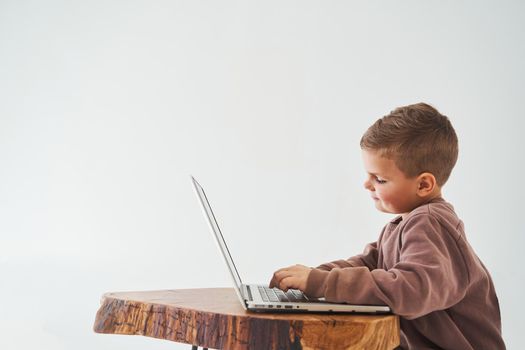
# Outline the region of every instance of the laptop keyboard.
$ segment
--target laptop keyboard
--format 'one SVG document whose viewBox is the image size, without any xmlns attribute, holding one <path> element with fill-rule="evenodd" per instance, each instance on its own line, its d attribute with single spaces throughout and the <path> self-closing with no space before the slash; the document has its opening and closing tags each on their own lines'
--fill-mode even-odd
<svg viewBox="0 0 525 350">
<path fill-rule="evenodd" d="M 262 297 L 263 301 L 270 302 L 304 302 L 308 300 L 301 291 L 294 289 L 289 289 L 286 293 L 281 290 L 277 288 L 271 288 L 262 286 L 258 286 L 259 291 Z"/>
</svg>

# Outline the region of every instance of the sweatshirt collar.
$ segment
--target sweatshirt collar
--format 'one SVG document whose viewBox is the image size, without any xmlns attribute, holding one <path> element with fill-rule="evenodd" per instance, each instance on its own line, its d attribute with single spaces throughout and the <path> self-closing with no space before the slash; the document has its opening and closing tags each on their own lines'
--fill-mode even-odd
<svg viewBox="0 0 525 350">
<path fill-rule="evenodd" d="M 411 212 L 420 207 L 424 205 L 427 205 L 433 203 L 441 203 L 446 201 L 441 197 L 437 197 L 425 203 L 418 207 L 414 208 Z M 390 222 L 392 224 L 399 224 L 402 220 L 402 215 L 397 215 L 397 216 L 393 218 Z"/>
</svg>

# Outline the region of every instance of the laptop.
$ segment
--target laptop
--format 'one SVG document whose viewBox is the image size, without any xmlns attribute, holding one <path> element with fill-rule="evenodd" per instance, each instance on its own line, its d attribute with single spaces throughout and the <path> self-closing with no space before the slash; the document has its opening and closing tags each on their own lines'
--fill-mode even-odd
<svg viewBox="0 0 525 350">
<path fill-rule="evenodd" d="M 377 305 L 352 305 L 348 304 L 327 302 L 322 298 L 309 298 L 299 290 L 291 289 L 285 292 L 277 288 L 270 288 L 265 285 L 243 284 L 241 278 L 225 241 L 206 195 L 202 187 L 192 175 L 191 177 L 193 186 L 202 208 L 205 217 L 232 278 L 235 291 L 243 308 L 250 311 L 265 312 L 326 312 L 335 313 L 339 312 L 344 313 L 388 313 L 392 310 L 387 306 Z"/>
</svg>

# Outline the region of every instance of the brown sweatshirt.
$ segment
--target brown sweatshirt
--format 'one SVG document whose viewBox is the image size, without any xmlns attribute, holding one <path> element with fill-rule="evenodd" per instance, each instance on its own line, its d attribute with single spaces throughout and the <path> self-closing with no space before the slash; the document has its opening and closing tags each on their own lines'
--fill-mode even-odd
<svg viewBox="0 0 525 350">
<path fill-rule="evenodd" d="M 386 304 L 400 317 L 401 333 L 401 349 L 489 349 L 506 349 L 501 334 L 501 323 L 499 305 L 492 280 L 488 272 L 466 239 L 462 222 L 456 215 L 452 206 L 440 197 L 413 210 L 403 219 L 400 215 L 384 227 L 377 242 L 367 245 L 363 254 L 321 265 L 310 272 L 305 293 L 311 297 L 324 297 L 329 301 L 357 304 Z"/>
</svg>

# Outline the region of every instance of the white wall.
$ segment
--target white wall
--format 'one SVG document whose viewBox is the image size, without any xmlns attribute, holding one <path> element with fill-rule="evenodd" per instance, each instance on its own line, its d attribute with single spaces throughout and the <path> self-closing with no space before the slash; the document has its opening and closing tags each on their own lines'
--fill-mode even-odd
<svg viewBox="0 0 525 350">
<path fill-rule="evenodd" d="M 92 326 L 102 293 L 112 291 L 231 286 L 192 191 L 188 174 L 196 175 L 206 189 L 245 281 L 267 282 L 276 268 L 299 262 L 311 265 L 360 253 L 365 243 L 374 240 L 390 216 L 376 212 L 362 184 L 364 176 L 358 143 L 363 132 L 374 121 L 397 106 L 426 100 L 451 118 L 460 138 L 460 160 L 443 193 L 465 222 L 469 240 L 492 273 L 501 303 L 504 335 L 509 349 L 524 349 L 525 341 L 520 325 L 523 313 L 524 274 L 520 257 L 524 245 L 523 202 L 523 164 L 525 25 L 522 19 L 525 6 L 521 1 L 362 1 L 43 1 L 1 0 L 0 7 L 0 349 L 186 349 L 190 347 L 147 338 L 93 334 Z M 249 249 L 251 243 L 261 235 L 278 242 L 270 249 Z M 255 261 L 268 256 L 273 260 L 267 265 Z"/>
</svg>

